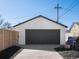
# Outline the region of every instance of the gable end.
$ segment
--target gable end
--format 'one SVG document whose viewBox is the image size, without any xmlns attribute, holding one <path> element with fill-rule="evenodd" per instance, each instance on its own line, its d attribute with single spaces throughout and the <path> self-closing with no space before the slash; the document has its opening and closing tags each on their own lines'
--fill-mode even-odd
<svg viewBox="0 0 79 59">
<path fill-rule="evenodd" d="M 52 20 L 48 18 L 41 15 L 35 17 L 30 19 L 18 24 L 13 26 L 14 27 L 18 26 L 25 23 L 35 19 L 39 17 L 45 18 L 45 19 L 53 22 L 62 26 L 67 28 L 67 26 L 57 22 L 57 21 Z"/>
</svg>

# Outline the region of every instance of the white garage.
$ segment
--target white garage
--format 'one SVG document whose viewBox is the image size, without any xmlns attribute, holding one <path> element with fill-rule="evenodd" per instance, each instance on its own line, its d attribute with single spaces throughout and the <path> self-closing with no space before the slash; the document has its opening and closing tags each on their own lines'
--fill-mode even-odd
<svg viewBox="0 0 79 59">
<path fill-rule="evenodd" d="M 27 45 L 28 44 L 65 44 L 65 38 L 66 40 L 65 35 L 65 31 L 67 27 L 67 26 L 64 25 L 55 21 L 41 15 L 40 15 L 38 16 L 37 16 L 31 19 L 18 24 L 14 26 L 14 30 L 18 31 L 19 33 L 19 44 Z"/>
</svg>

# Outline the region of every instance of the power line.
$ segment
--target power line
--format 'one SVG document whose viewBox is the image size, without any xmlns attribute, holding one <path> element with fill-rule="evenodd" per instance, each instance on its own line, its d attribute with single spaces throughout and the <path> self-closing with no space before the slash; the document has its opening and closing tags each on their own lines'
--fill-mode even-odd
<svg viewBox="0 0 79 59">
<path fill-rule="evenodd" d="M 61 16 L 59 17 L 63 17 L 69 13 L 67 12 L 69 12 L 79 3 L 78 0 L 74 0 L 70 6 L 71 7 L 67 7 L 70 9 L 66 9 L 68 10 Z"/>
<path fill-rule="evenodd" d="M 71 9 L 75 7 L 77 5 L 75 1 L 73 1 L 73 2 L 68 8 L 70 9 L 66 9 L 68 10 L 61 16 L 59 17 L 62 17 L 66 15 L 67 15 L 68 12 L 72 10 Z M 75 2 L 75 6 L 74 4 Z"/>
<path fill-rule="evenodd" d="M 59 22 L 59 10 L 63 8 L 59 6 L 59 5 L 58 3 L 56 7 L 53 8 L 57 9 L 57 22 Z"/>
<path fill-rule="evenodd" d="M 68 14 L 68 12 L 72 10 L 78 3 L 79 1 L 78 0 L 74 0 L 68 8 L 70 8 L 61 16 L 59 16 L 59 11 L 59 10 L 63 8 L 59 6 L 59 5 L 58 3 L 56 7 L 53 8 L 57 9 L 57 22 L 59 22 L 59 17 L 61 18 Z M 6 18 L 9 19 L 19 19 L 27 17 L 25 16 L 21 17 L 17 17 L 13 18 Z"/>
</svg>

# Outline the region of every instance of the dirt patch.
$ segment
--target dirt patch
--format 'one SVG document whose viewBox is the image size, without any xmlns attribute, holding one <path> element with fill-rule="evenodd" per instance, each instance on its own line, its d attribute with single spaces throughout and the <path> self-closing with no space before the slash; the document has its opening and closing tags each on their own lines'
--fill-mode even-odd
<svg viewBox="0 0 79 59">
<path fill-rule="evenodd" d="M 63 47 L 55 47 L 57 48 L 53 48 L 57 51 L 68 51 L 73 49 L 69 48 L 71 49 L 67 49 Z"/>
<path fill-rule="evenodd" d="M 77 51 L 72 50 L 70 51 L 59 51 L 58 53 L 64 57 L 64 59 L 74 59 L 79 58 L 79 52 Z"/>
<path fill-rule="evenodd" d="M 17 46 L 13 46 L 11 47 L 10 47 L 0 52 L 0 59 L 8 59 L 15 53 L 20 49 L 22 48 Z"/>
</svg>

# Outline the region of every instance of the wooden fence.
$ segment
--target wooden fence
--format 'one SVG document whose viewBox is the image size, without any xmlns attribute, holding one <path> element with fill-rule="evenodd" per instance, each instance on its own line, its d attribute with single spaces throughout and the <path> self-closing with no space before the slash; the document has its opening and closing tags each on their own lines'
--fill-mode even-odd
<svg viewBox="0 0 79 59">
<path fill-rule="evenodd" d="M 0 51 L 14 45 L 17 45 L 18 44 L 19 34 L 17 31 L 9 30 L 4 30 L 0 29 Z"/>
</svg>

